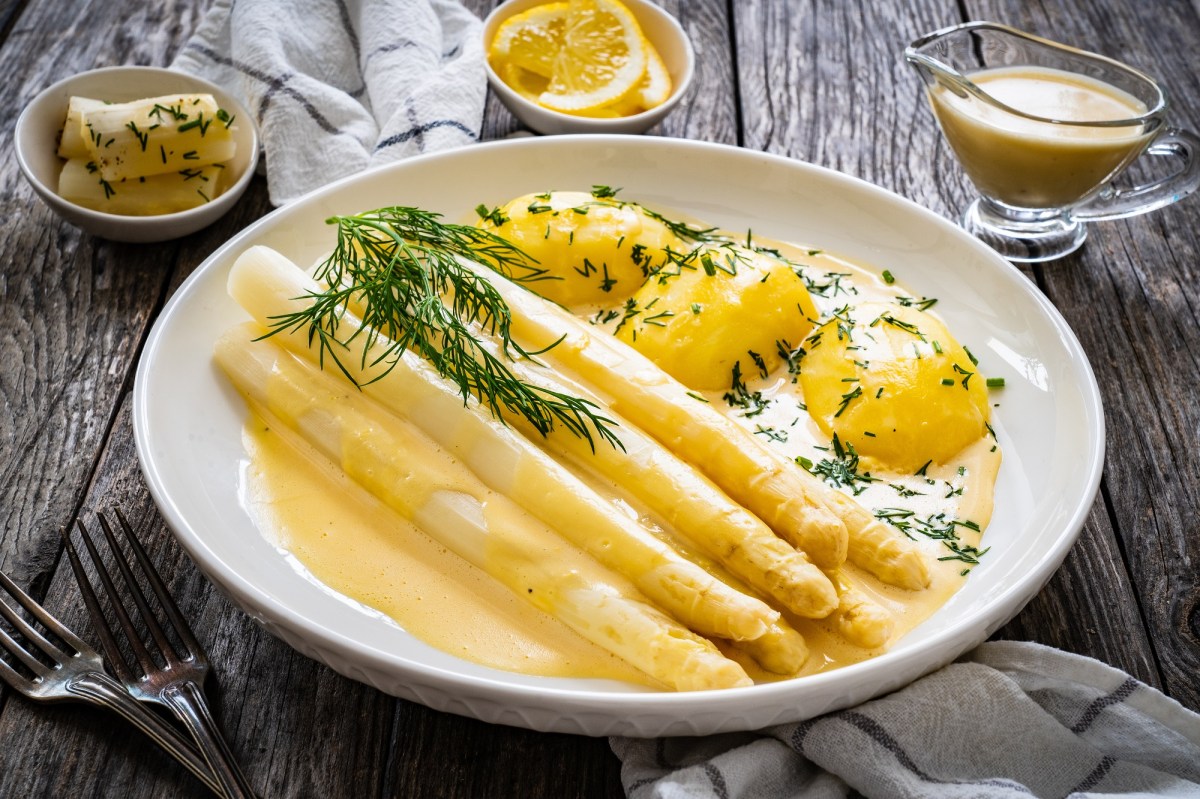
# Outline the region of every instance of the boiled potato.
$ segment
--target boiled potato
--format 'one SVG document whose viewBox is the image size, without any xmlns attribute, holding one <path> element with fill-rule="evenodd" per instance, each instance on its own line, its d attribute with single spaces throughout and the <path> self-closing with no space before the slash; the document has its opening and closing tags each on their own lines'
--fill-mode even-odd
<svg viewBox="0 0 1200 799">
<path fill-rule="evenodd" d="M 685 385 L 698 390 L 730 389 L 736 365 L 744 380 L 775 369 L 781 363 L 780 346 L 790 349 L 798 345 L 811 329 L 818 315 L 804 283 L 789 264 L 779 259 L 732 244 L 701 246 L 680 262 L 654 276 L 634 295 L 629 317 L 616 334 Z"/>
<path fill-rule="evenodd" d="M 665 262 L 667 247 L 677 251 L 685 249 L 678 238 L 661 222 L 644 213 L 640 207 L 608 197 L 599 198 L 585 192 L 549 192 L 518 197 L 484 220 L 481 226 L 503 237 L 537 261 L 548 278 L 529 285 L 539 294 L 569 308 L 600 304 L 613 305 L 629 297 L 641 286 L 647 275 Z"/>
<path fill-rule="evenodd" d="M 826 435 L 837 435 L 844 444 L 851 444 L 860 455 L 874 458 L 892 468 L 913 473 L 930 461 L 942 464 L 984 434 L 989 415 L 986 384 L 969 355 L 937 318 L 916 308 L 882 303 L 864 303 L 838 315 L 823 324 L 804 342 L 807 353 L 801 361 L 800 380 L 809 413 Z"/>
</svg>

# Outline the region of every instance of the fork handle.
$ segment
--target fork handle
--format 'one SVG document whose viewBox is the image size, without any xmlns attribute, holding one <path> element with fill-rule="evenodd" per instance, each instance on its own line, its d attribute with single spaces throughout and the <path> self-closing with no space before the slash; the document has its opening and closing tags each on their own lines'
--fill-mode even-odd
<svg viewBox="0 0 1200 799">
<path fill-rule="evenodd" d="M 126 689 L 106 674 L 99 672 L 89 672 L 70 680 L 66 687 L 69 692 L 87 702 L 112 710 L 138 728 L 177 760 L 216 793 L 221 793 L 221 786 L 214 777 L 208 765 L 189 740 L 132 697 Z"/>
<path fill-rule="evenodd" d="M 254 793 L 210 712 L 203 692 L 199 685 L 191 680 L 184 680 L 168 686 L 162 690 L 160 696 L 182 721 L 188 726 L 200 749 L 227 799 L 254 799 Z"/>
</svg>

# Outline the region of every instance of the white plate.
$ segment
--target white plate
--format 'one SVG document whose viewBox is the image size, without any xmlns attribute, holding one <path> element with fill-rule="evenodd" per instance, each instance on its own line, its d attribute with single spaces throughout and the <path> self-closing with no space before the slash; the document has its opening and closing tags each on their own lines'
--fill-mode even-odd
<svg viewBox="0 0 1200 799">
<path fill-rule="evenodd" d="M 301 652 L 392 695 L 479 719 L 537 729 L 596 735 L 691 735 L 752 728 L 810 717 L 896 689 L 978 644 L 1020 610 L 1057 568 L 1077 536 L 1098 488 L 1103 452 L 1103 413 L 1094 377 L 1077 340 L 1054 308 L 1016 269 L 944 219 L 877 187 L 835 172 L 783 158 L 723 146 L 660 138 L 583 136 L 503 141 L 415 159 L 336 183 L 265 217 L 217 250 L 177 292 L 154 327 L 136 373 L 134 423 L 138 452 L 149 487 L 172 531 L 206 575 L 250 615 Z M 220 333 L 244 317 L 225 291 L 225 277 L 234 258 L 250 245 L 266 243 L 302 264 L 313 263 L 334 245 L 326 217 L 390 205 L 415 205 L 466 222 L 477 204 L 495 205 L 520 194 L 555 189 L 589 189 L 594 183 L 620 187 L 622 197 L 687 213 L 727 228 L 821 247 L 890 270 L 917 293 L 940 298 L 937 309 L 957 335 L 1006 383 L 995 418 L 1004 453 L 993 521 L 983 541 L 992 549 L 953 600 L 879 658 L 834 671 L 776 684 L 688 694 L 656 693 L 608 681 L 528 677 L 478 666 L 438 651 L 307 579 L 256 531 L 238 500 L 245 407 L 212 365 L 211 348 Z"/>
</svg>

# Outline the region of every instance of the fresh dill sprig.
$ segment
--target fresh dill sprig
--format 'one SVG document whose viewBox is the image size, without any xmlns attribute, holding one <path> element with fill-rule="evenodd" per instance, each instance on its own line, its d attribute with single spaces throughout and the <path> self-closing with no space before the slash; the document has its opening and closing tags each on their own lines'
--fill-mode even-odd
<svg viewBox="0 0 1200 799">
<path fill-rule="evenodd" d="M 544 351 L 527 352 L 510 337 L 510 310 L 493 285 L 458 259 L 474 260 L 516 281 L 536 280 L 545 271 L 531 264 L 528 256 L 500 237 L 479 228 L 442 222 L 440 215 L 415 208 L 398 206 L 326 220 L 338 226 L 337 244 L 332 254 L 317 268 L 314 278 L 329 287 L 301 298 L 311 302 L 304 310 L 273 318 L 271 332 L 307 330 L 310 345 L 318 341 L 322 366 L 327 355 L 351 381 L 357 383 L 341 360 L 355 336 L 365 336 L 362 367 L 384 365 L 376 380 L 389 372 L 407 349 L 427 359 L 440 374 L 456 385 L 463 398 L 474 396 L 499 420 L 507 410 L 526 418 L 543 436 L 560 424 L 595 447 L 595 435 L 616 448 L 622 445 L 611 428 L 616 424 L 599 413 L 593 402 L 522 381 L 506 365 L 506 358 L 535 358 Z M 347 306 L 360 308 L 363 324 L 344 340 L 338 337 L 339 324 Z M 496 338 L 502 351 L 499 357 L 487 347 L 479 332 Z M 367 363 L 367 353 L 376 343 L 383 345 L 383 353 Z"/>
</svg>

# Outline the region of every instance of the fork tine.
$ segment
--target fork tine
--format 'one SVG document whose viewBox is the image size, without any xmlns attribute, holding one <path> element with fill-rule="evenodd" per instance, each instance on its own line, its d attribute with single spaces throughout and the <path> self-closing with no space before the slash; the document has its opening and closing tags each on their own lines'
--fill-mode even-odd
<svg viewBox="0 0 1200 799">
<path fill-rule="evenodd" d="M 32 690 L 34 686 L 33 682 L 19 674 L 16 670 L 2 660 L 0 660 L 0 679 L 7 683 L 15 689 L 23 693 L 25 693 Z M 0 630 L 0 638 L 8 637 Z"/>
<path fill-rule="evenodd" d="M 0 658 L 0 680 L 34 701 L 51 702 L 74 700 L 89 703 L 115 712 L 151 738 L 219 795 L 225 795 L 206 760 L 179 731 L 148 710 L 124 687 L 103 671 L 103 664 L 98 654 L 18 587 L 4 572 L 0 570 L 0 585 L 17 603 L 54 635 L 75 649 L 73 653 L 48 642 L 17 612 L 0 590 L 0 614 L 14 626 L 18 639 L 0 627 L 0 654 L 7 651 L 32 670 L 35 676 L 31 679 L 20 672 L 8 661 Z M 47 665 L 31 659 L 30 648 L 17 640 L 23 636 L 32 641 L 42 640 L 39 646 L 54 663 Z M 67 540 L 67 530 L 61 534 Z"/>
<path fill-rule="evenodd" d="M 27 667 L 39 678 L 43 678 L 50 672 L 49 668 L 34 658 L 4 630 L 0 628 L 0 644 Z M 27 681 L 23 678 L 9 665 L 0 660 L 0 665 L 12 672 L 13 677 Z M 5 605 L 1 602 L 0 607 Z"/>
<path fill-rule="evenodd" d="M 128 682 L 135 679 L 106 621 L 97 596 L 86 574 L 78 552 L 71 539 L 68 529 L 65 528 L 59 531 L 64 542 L 72 570 L 96 632 L 100 639 L 101 645 L 112 669 L 116 672 L 116 676 L 123 681 Z"/>
<path fill-rule="evenodd" d="M 104 534 L 113 553 L 116 564 L 121 572 L 132 597 L 140 612 L 147 628 L 164 658 L 171 659 L 173 655 L 180 657 L 168 639 L 158 619 L 158 615 L 152 611 L 142 589 L 140 581 L 136 579 L 128 560 L 120 547 L 107 517 L 103 514 L 96 513 Z"/>
<path fill-rule="evenodd" d="M 48 629 L 72 648 L 77 653 L 86 655 L 94 651 L 68 628 L 47 612 L 44 608 L 21 589 L 2 571 L 0 571 L 0 584 L 23 608 L 27 612 Z M 25 626 L 42 649 L 48 656 L 57 657 L 61 650 L 26 624 Z"/>
<path fill-rule="evenodd" d="M 16 630 L 20 634 L 30 641 L 47 656 L 53 659 L 62 657 L 63 653 L 24 619 L 6 602 L 0 601 L 0 613 Z M 0 629 L 0 634 L 3 638 L 7 649 L 40 678 L 49 673 L 49 668 L 32 656 L 27 648 L 22 646 L 4 630 Z M 28 611 L 32 609 L 40 609 L 32 599 L 20 589 L 4 574 L 0 571 L 0 584 Z"/>
<path fill-rule="evenodd" d="M 87 529 L 81 520 L 77 519 L 76 523 L 82 538 L 102 585 L 110 599 L 119 623 L 144 673 L 155 667 L 152 657 L 142 642 L 122 602 L 112 579 L 104 565 Z M 109 626 L 106 618 L 102 615 L 93 619 L 96 626 Z"/>
<path fill-rule="evenodd" d="M 194 654 L 201 654 L 203 649 L 194 637 L 190 628 L 159 574 L 150 561 L 146 552 L 134 534 L 130 525 L 120 510 L 114 512 L 123 527 L 122 531 L 169 620 L 185 646 Z"/>
</svg>

